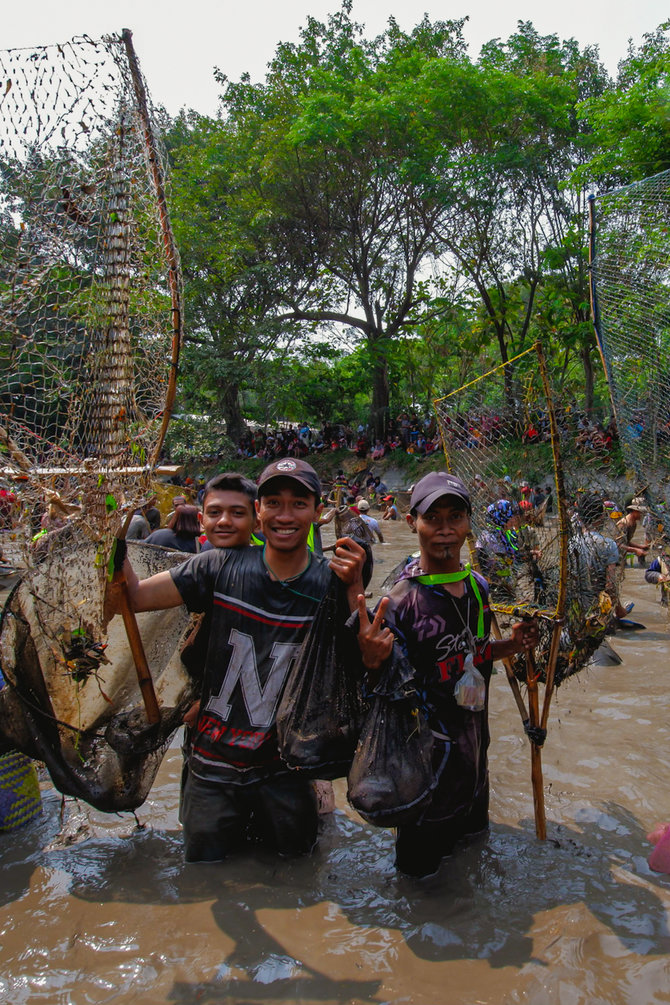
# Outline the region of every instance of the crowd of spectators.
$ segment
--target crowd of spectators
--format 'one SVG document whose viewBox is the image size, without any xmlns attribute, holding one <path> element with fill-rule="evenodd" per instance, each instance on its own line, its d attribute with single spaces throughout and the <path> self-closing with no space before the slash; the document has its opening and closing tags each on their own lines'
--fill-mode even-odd
<svg viewBox="0 0 670 1005">
<path fill-rule="evenodd" d="M 550 425 L 548 411 L 544 408 L 537 408 L 530 412 L 526 411 L 514 416 L 511 423 L 495 410 L 459 412 L 443 418 L 443 426 L 450 446 L 459 449 L 476 449 L 499 442 L 503 438 L 513 438 L 525 445 L 550 441 Z M 578 452 L 597 455 L 607 460 L 614 444 L 618 441 L 616 424 L 613 418 L 606 422 L 599 421 L 574 408 L 558 408 L 555 412 L 558 432 L 563 441 L 572 440 Z M 638 435 L 642 435 L 643 423 L 640 419 Z"/>
<path fill-rule="evenodd" d="M 408 410 L 387 421 L 385 434 L 379 438 L 371 426 L 360 423 L 357 427 L 338 423 L 313 426 L 306 422 L 277 422 L 272 426 L 248 428 L 237 444 L 235 453 L 239 459 L 257 458 L 267 462 L 285 456 L 301 457 L 344 450 L 352 451 L 360 459 L 377 462 L 397 452 L 424 457 L 441 450 L 440 434 L 435 417 Z M 450 448 L 472 450 L 496 444 L 502 439 L 512 439 L 526 446 L 551 440 L 548 409 L 538 406 L 532 409 L 520 408 L 511 415 L 495 408 L 473 408 L 441 416 L 442 428 Z M 555 412 L 559 435 L 563 443 L 573 443 L 576 451 L 587 459 L 607 464 L 619 440 L 615 418 L 603 419 L 580 410 L 575 403 L 556 403 Z M 630 440 L 647 436 L 650 431 L 646 416 L 638 409 L 626 423 L 626 438 Z M 657 446 L 664 448 L 670 441 L 670 419 L 654 426 Z M 217 463 L 221 455 L 199 459 L 204 462 Z"/>
<path fill-rule="evenodd" d="M 434 418 L 421 419 L 415 412 L 402 412 L 396 419 L 388 421 L 386 434 L 383 438 L 375 437 L 368 426 L 361 424 L 356 428 L 340 424 L 326 425 L 317 429 L 306 423 L 286 424 L 278 425 L 269 430 L 248 430 L 238 443 L 237 455 L 240 459 L 257 457 L 269 461 L 282 456 L 304 457 L 311 453 L 322 453 L 344 449 L 354 451 L 358 457 L 380 460 L 397 450 L 424 457 L 440 449 L 440 441 Z"/>
</svg>

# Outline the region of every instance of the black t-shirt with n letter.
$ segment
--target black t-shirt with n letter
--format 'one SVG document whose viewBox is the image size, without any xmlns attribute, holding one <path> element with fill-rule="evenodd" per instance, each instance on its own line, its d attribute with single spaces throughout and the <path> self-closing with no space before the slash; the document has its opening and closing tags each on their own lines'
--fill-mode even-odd
<svg viewBox="0 0 670 1005">
<path fill-rule="evenodd" d="M 205 780 L 241 784 L 258 781 L 288 769 L 279 758 L 276 736 L 276 712 L 289 672 L 332 576 L 326 560 L 313 555 L 306 571 L 286 585 L 272 579 L 264 564 L 262 547 L 236 549 L 216 549 L 199 554 L 171 572 L 175 584 L 190 612 L 211 612 L 211 628 L 205 666 L 201 709 L 194 733 L 189 769 Z"/>
</svg>

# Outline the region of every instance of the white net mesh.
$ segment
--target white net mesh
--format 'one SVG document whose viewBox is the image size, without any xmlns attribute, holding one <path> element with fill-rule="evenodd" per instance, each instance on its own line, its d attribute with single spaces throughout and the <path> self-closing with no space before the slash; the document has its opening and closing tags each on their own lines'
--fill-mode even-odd
<svg viewBox="0 0 670 1005">
<path fill-rule="evenodd" d="M 670 170 L 591 200 L 591 243 L 593 307 L 600 346 L 614 404 L 622 453 L 637 495 L 643 495 L 651 512 L 646 520 L 653 551 L 666 556 L 670 529 L 668 481 L 670 450 Z"/>
</svg>

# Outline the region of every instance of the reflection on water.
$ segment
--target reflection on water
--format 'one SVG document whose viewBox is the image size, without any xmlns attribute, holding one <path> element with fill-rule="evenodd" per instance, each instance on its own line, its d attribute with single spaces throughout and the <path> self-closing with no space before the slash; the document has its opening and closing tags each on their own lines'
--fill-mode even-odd
<svg viewBox="0 0 670 1005">
<path fill-rule="evenodd" d="M 336 783 L 338 810 L 325 820 L 319 848 L 311 858 L 292 861 L 258 851 L 218 865 L 184 865 L 176 814 L 181 753 L 176 745 L 168 752 L 148 802 L 133 816 L 108 817 L 68 800 L 61 827 L 60 798 L 46 782 L 44 819 L 16 834 L 0 836 L 0 1001 L 14 1003 L 172 1003 L 212 1005 L 393 1002 L 420 1005 L 490 1003 L 571 1003 L 667 1002 L 670 985 L 670 879 L 649 871 L 645 835 L 659 818 L 670 817 L 666 763 L 670 745 L 667 688 L 668 626 L 653 588 L 643 583 L 642 570 L 628 569 L 625 593 L 650 631 L 614 639 L 624 664 L 591 670 L 565 683 L 556 695 L 544 757 L 549 840 L 543 845 L 534 840 L 528 748 L 503 674 L 495 678 L 492 699 L 492 828 L 489 837 L 447 859 L 437 878 L 416 882 L 395 874 L 392 835 L 364 824 L 346 805 L 344 782 Z M 389 545 L 376 547 L 376 585 L 416 542 L 402 523 L 388 526 Z"/>
</svg>

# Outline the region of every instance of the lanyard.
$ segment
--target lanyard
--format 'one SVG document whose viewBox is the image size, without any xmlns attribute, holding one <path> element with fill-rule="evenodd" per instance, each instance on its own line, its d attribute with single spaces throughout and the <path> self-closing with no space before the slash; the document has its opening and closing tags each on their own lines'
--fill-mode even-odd
<svg viewBox="0 0 670 1005">
<path fill-rule="evenodd" d="M 417 581 L 423 585 L 435 586 L 444 584 L 457 582 L 469 579 L 470 584 L 478 603 L 477 638 L 484 639 L 484 612 L 483 603 L 478 585 L 472 572 L 470 564 L 466 563 L 465 567 L 457 572 L 440 574 L 429 574 L 413 577 Z"/>
</svg>

